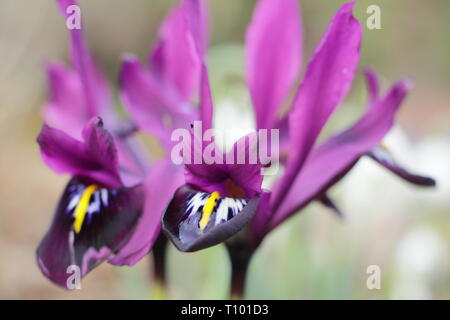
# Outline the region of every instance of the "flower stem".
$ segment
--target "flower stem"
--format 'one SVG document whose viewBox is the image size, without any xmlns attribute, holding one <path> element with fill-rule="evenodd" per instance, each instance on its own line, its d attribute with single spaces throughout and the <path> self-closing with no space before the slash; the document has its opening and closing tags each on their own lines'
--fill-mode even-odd
<svg viewBox="0 0 450 320">
<path fill-rule="evenodd" d="M 157 239 L 153 247 L 153 270 L 154 284 L 152 294 L 154 300 L 163 300 L 167 299 L 166 290 L 166 277 L 165 264 L 166 256 L 167 238 L 161 234 Z"/>
<path fill-rule="evenodd" d="M 230 259 L 231 267 L 231 278 L 230 295 L 230 299 L 235 300 L 239 300 L 244 298 L 245 290 L 245 285 L 247 273 L 250 261 L 252 257 L 254 251 L 242 246 L 234 244 L 228 244 L 227 242 L 227 247 Z"/>
</svg>

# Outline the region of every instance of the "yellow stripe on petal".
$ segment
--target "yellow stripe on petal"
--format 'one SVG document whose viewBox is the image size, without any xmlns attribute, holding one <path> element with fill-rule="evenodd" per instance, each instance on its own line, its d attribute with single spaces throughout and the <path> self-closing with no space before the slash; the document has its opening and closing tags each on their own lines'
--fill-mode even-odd
<svg viewBox="0 0 450 320">
<path fill-rule="evenodd" d="M 216 202 L 220 197 L 220 194 L 217 192 L 213 192 L 208 199 L 205 204 L 203 208 L 202 216 L 199 222 L 200 229 L 204 229 L 207 225 L 215 206 Z"/>
<path fill-rule="evenodd" d="M 75 219 L 73 224 L 73 228 L 76 233 L 79 233 L 80 231 L 88 209 L 91 197 L 95 191 L 99 187 L 95 185 L 89 185 L 84 191 L 74 213 Z"/>
</svg>

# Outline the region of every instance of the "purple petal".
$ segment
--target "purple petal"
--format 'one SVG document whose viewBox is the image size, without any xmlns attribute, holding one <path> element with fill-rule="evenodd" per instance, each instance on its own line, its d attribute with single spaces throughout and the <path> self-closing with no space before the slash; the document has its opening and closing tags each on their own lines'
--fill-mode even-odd
<svg viewBox="0 0 450 320">
<path fill-rule="evenodd" d="M 316 139 L 329 117 L 345 96 L 351 85 L 360 55 L 361 27 L 358 21 L 352 15 L 353 2 L 344 5 L 338 10 L 307 68 L 305 78 L 301 84 L 289 116 L 291 152 L 287 161 L 285 173 L 272 197 L 274 211 L 280 205 L 287 191 L 302 167 Z"/>
<path fill-rule="evenodd" d="M 205 0 L 184 0 L 184 9 L 189 29 L 190 35 L 193 39 L 195 45 L 200 56 L 203 57 L 207 49 L 208 41 L 208 25 L 207 8 Z"/>
<path fill-rule="evenodd" d="M 183 173 L 182 169 L 174 166 L 170 160 L 164 160 L 157 163 L 152 167 L 147 176 L 145 182 L 145 196 L 143 214 L 135 231 L 127 243 L 109 262 L 115 265 L 133 265 L 149 252 L 160 232 L 161 226 L 161 217 L 176 189 L 184 183 Z"/>
<path fill-rule="evenodd" d="M 82 29 L 69 30 L 71 39 L 72 59 L 75 70 L 71 71 L 59 66 L 50 64 L 48 67 L 51 99 L 45 108 L 44 113 L 46 122 L 56 128 L 61 129 L 76 139 L 81 139 L 81 132 L 85 124 L 94 116 L 101 116 L 106 126 L 114 135 L 119 134 L 121 124 L 117 115 L 114 110 L 109 86 L 95 64 L 84 40 Z M 142 152 L 135 141 L 130 138 L 126 139 L 121 138 L 116 141 L 123 170 L 125 181 L 130 182 L 137 182 L 137 178 L 129 179 L 132 174 L 141 174 L 145 169 L 140 160 Z M 57 0 L 62 14 L 66 18 L 74 13 L 68 8 L 77 5 L 76 1 L 68 0 Z"/>
<path fill-rule="evenodd" d="M 279 120 L 275 126 L 279 131 L 279 148 L 280 152 L 279 159 L 284 166 L 286 162 L 289 154 L 290 147 L 289 126 L 289 118 L 287 114 L 286 116 L 285 116 Z"/>
<path fill-rule="evenodd" d="M 376 103 L 379 98 L 379 82 L 376 73 L 371 69 L 367 68 L 364 70 L 364 74 L 368 91 L 368 106 L 372 106 Z"/>
<path fill-rule="evenodd" d="M 80 78 L 76 72 L 61 65 L 54 63 L 48 63 L 47 69 L 50 87 L 50 98 L 44 109 L 44 118 L 46 123 L 52 127 L 62 130 L 72 137 L 78 140 L 82 140 L 82 132 L 83 128 L 89 119 L 84 98 L 83 89 Z M 122 171 L 127 186 L 134 185 L 138 182 L 141 175 L 145 168 L 142 164 L 147 162 L 142 159 L 143 150 L 136 140 L 129 138 L 127 139 L 116 139 L 116 145 L 118 150 L 121 167 L 126 169 Z M 118 132 L 124 132 L 116 123 L 107 123 Z"/>
<path fill-rule="evenodd" d="M 200 65 L 200 101 L 199 105 L 200 111 L 200 119 L 202 122 L 204 132 L 205 131 L 212 128 L 213 110 L 213 103 L 211 90 L 209 80 L 208 72 L 205 61 L 206 43 L 207 38 L 206 17 L 206 8 L 204 2 L 201 0 L 184 0 L 184 8 L 188 26 L 188 36 L 191 38 L 195 45 Z"/>
<path fill-rule="evenodd" d="M 119 78 L 121 90 L 121 97 L 126 108 L 140 128 L 148 133 L 156 136 L 165 147 L 169 150 L 171 145 L 170 138 L 173 129 L 178 128 L 188 128 L 195 116 L 195 110 L 189 105 L 181 101 L 174 92 L 158 83 L 151 74 L 141 66 L 137 59 L 131 56 L 127 56 L 123 62 Z"/>
<path fill-rule="evenodd" d="M 185 165 L 185 179 L 186 183 L 193 185 L 202 190 L 210 192 L 219 191 L 217 192 L 225 193 L 223 183 L 228 177 L 227 172 L 223 165 L 209 164 L 191 164 L 189 165 Z"/>
<path fill-rule="evenodd" d="M 389 151 L 385 147 L 381 146 L 375 146 L 368 154 L 370 157 L 395 174 L 407 181 L 414 184 L 422 186 L 436 186 L 436 181 L 432 178 L 416 174 L 409 171 L 398 164 L 393 157 Z"/>
<path fill-rule="evenodd" d="M 111 106 L 112 106 L 110 89 L 102 74 L 101 74 L 96 66 L 83 37 L 83 24 L 80 29 L 74 29 L 70 30 L 71 43 L 72 47 L 72 59 L 76 70 L 83 86 L 84 96 L 88 118 L 100 115 L 103 117 L 109 122 L 108 116 L 113 112 Z M 71 15 L 67 12 L 67 8 L 73 5 L 77 5 L 77 2 L 73 0 L 58 0 L 59 6 L 62 14 L 66 19 Z"/>
<path fill-rule="evenodd" d="M 199 134 L 195 134 L 196 127 L 194 125 L 194 134 L 191 135 L 191 151 L 192 157 L 195 161 L 195 152 L 203 162 L 197 163 L 185 164 L 186 182 L 195 186 L 205 191 L 211 192 L 218 191 L 222 194 L 227 194 L 227 182 L 232 182 L 233 186 L 240 190 L 239 192 L 244 194 L 248 197 L 252 197 L 261 193 L 261 186 L 263 178 L 261 171 L 262 166 L 259 161 L 258 156 L 258 144 L 256 132 L 243 137 L 236 142 L 230 152 L 226 155 L 222 153 L 212 141 L 207 145 L 199 140 Z M 219 155 L 213 159 L 213 163 L 209 163 L 204 156 L 210 147 Z M 220 159 L 220 164 L 215 160 Z M 200 128 L 196 129 L 201 133 Z"/>
<path fill-rule="evenodd" d="M 58 204 L 51 227 L 37 249 L 37 259 L 39 267 L 45 276 L 55 283 L 67 289 L 67 282 L 73 273 L 68 266 L 79 266 L 82 277 L 103 261 L 123 247 L 133 232 L 140 215 L 143 201 L 141 187 L 112 189 L 95 189 L 90 196 L 90 204 L 82 221 L 80 229 L 76 228 L 77 207 L 81 198 L 92 184 L 85 179 L 74 178 L 68 184 Z"/>
<path fill-rule="evenodd" d="M 88 177 L 108 187 L 120 187 L 122 184 L 118 173 L 116 153 L 114 147 L 112 139 L 106 131 L 101 126 L 97 121 L 95 124 L 93 119 L 85 129 L 84 135 L 87 140 L 82 142 L 73 138 L 62 131 L 48 126 L 44 124 L 37 139 L 44 162 L 57 173 L 83 176 Z"/>
<path fill-rule="evenodd" d="M 205 131 L 212 128 L 213 116 L 213 106 L 212 95 L 209 82 L 208 73 L 207 69 L 205 65 L 203 65 L 201 74 L 200 103 L 200 118 L 202 122 L 202 127 L 203 131 Z"/>
<path fill-rule="evenodd" d="M 125 186 L 130 187 L 143 182 L 143 179 L 151 163 L 152 159 L 150 155 L 146 151 L 146 147 L 142 141 L 136 139 L 132 136 L 121 140 L 116 138 L 115 142 L 117 150 L 121 178 Z"/>
<path fill-rule="evenodd" d="M 100 165 L 102 169 L 108 171 L 115 180 L 120 182 L 120 177 L 118 171 L 118 155 L 113 138 L 109 132 L 103 127 L 103 123 L 101 119 L 97 117 L 95 117 L 88 122 L 82 133 L 86 149 L 92 159 Z"/>
<path fill-rule="evenodd" d="M 152 54 L 151 59 L 152 69 L 165 84 L 173 87 L 181 96 L 186 101 L 190 100 L 195 92 L 199 87 L 201 68 L 201 62 L 198 53 L 198 49 L 204 50 L 206 46 L 206 24 L 205 9 L 200 5 L 198 13 L 194 15 L 195 11 L 191 7 L 196 5 L 199 6 L 198 1 L 186 0 L 171 11 L 163 23 L 158 35 L 159 39 Z"/>
<path fill-rule="evenodd" d="M 234 144 L 232 149 L 229 153 L 233 154 L 234 163 L 230 164 L 227 164 L 227 169 L 231 180 L 238 186 L 244 190 L 246 195 L 250 197 L 261 193 L 261 187 L 263 179 L 263 176 L 261 172 L 262 166 L 258 160 L 258 144 L 255 133 L 252 133 L 241 138 Z"/>
<path fill-rule="evenodd" d="M 49 86 L 49 100 L 45 106 L 43 111 L 45 122 L 54 127 L 62 129 L 67 133 L 76 138 L 81 139 L 81 131 L 89 117 L 84 106 L 85 102 L 83 98 L 83 86 L 76 72 L 67 68 L 62 65 L 54 63 L 48 63 L 46 67 Z"/>
<path fill-rule="evenodd" d="M 257 128 L 273 128 L 276 114 L 289 92 L 299 74 L 302 58 L 302 35 L 300 10 L 296 0 L 260 0 L 255 9 L 252 21 L 247 31 L 246 44 L 247 83 L 251 94 L 256 116 Z"/>
<path fill-rule="evenodd" d="M 401 81 L 393 86 L 385 97 L 370 107 L 362 117 L 350 128 L 328 140 L 314 150 L 309 157 L 303 169 L 293 182 L 283 202 L 272 218 L 270 228 L 272 229 L 300 209 L 337 182 L 350 170 L 360 157 L 379 144 L 381 140 L 393 125 L 395 115 L 408 90 L 407 82 Z"/>
<path fill-rule="evenodd" d="M 183 152 L 188 152 L 184 159 L 186 182 L 193 184 L 201 188 L 220 183 L 227 177 L 227 172 L 225 162 L 225 155 L 218 148 L 214 141 L 210 141 L 208 142 L 203 140 L 205 130 L 203 128 L 203 123 L 200 121 L 195 121 L 188 136 L 180 143 L 183 147 Z M 215 157 L 209 161 L 209 160 L 205 155 L 210 155 Z"/>
<path fill-rule="evenodd" d="M 96 165 L 89 157 L 82 142 L 75 139 L 58 129 L 56 129 L 44 124 L 38 137 L 37 140 L 41 150 L 41 155 L 48 166 L 58 173 L 78 173 L 78 168 L 86 168 L 94 170 Z"/>
</svg>

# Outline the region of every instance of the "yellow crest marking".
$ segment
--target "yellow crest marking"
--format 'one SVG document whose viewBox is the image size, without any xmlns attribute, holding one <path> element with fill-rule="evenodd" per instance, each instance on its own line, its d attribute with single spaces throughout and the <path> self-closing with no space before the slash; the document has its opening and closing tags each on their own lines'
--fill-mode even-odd
<svg viewBox="0 0 450 320">
<path fill-rule="evenodd" d="M 203 208 L 202 216 L 199 222 L 200 228 L 203 229 L 206 227 L 213 211 L 217 200 L 220 198 L 220 194 L 217 192 L 213 192 L 208 199 L 205 204 Z"/>
<path fill-rule="evenodd" d="M 79 202 L 78 203 L 74 213 L 75 219 L 73 224 L 73 228 L 76 233 L 80 233 L 82 225 L 86 215 L 89 205 L 90 199 L 92 195 L 98 188 L 98 186 L 94 185 L 89 185 L 84 191 Z"/>
</svg>

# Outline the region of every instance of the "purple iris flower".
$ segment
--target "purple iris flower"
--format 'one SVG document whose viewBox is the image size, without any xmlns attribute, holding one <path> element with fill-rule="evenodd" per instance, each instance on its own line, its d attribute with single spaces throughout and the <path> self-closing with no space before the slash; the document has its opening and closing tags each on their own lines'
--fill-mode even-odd
<svg viewBox="0 0 450 320">
<path fill-rule="evenodd" d="M 70 30 L 74 70 L 55 63 L 48 64 L 50 99 L 44 110 L 45 123 L 38 138 L 42 156 L 47 165 L 57 173 L 68 174 L 72 177 L 61 197 L 50 229 L 38 248 L 37 255 L 39 265 L 45 276 L 64 287 L 68 278 L 67 267 L 77 264 L 84 275 L 104 260 L 116 265 L 133 265 L 149 252 L 159 235 L 161 227 L 177 248 L 183 251 L 195 251 L 223 242 L 228 246 L 233 269 L 232 291 L 242 293 L 246 267 L 252 255 L 269 232 L 313 200 L 317 200 L 332 208 L 337 209 L 325 192 L 347 173 L 362 156 L 367 155 L 406 180 L 421 185 L 434 185 L 433 179 L 413 174 L 401 168 L 379 143 L 393 124 L 395 114 L 409 89 L 406 81 L 396 82 L 385 95 L 380 95 L 377 78 L 373 71 L 367 71 L 368 95 L 367 111 L 353 126 L 320 144 L 316 140 L 326 122 L 348 92 L 358 64 L 362 28 L 352 15 L 353 2 L 343 5 L 336 13 L 328 29 L 314 53 L 288 112 L 283 112 L 283 107 L 299 75 L 302 56 L 302 35 L 299 9 L 296 0 L 260 0 L 247 33 L 247 81 L 255 112 L 257 129 L 280 129 L 282 152 L 278 160 L 284 167 L 284 171 L 269 191 L 262 188 L 262 163 L 250 163 L 246 157 L 244 163 L 228 164 L 224 159 L 237 156 L 240 147 L 248 156 L 259 146 L 250 143 L 250 136 L 242 137 L 227 154 L 214 147 L 211 152 L 221 163 L 177 166 L 166 158 L 157 162 L 149 162 L 132 133 L 141 130 L 156 137 L 168 155 L 174 146 L 171 136 L 174 129 L 191 127 L 195 120 L 202 120 L 202 134 L 212 127 L 213 105 L 204 57 L 207 45 L 206 11 L 202 1 L 184 0 L 167 15 L 149 58 L 149 67 L 142 66 L 135 56 L 125 55 L 119 78 L 121 100 L 133 121 L 124 121 L 114 112 L 110 88 L 96 65 L 85 44 L 81 30 Z M 62 12 L 67 17 L 66 8 L 77 3 L 72 0 L 58 0 Z M 202 156 L 209 146 L 200 142 Z M 198 98 L 199 108 L 194 105 Z"/>
<path fill-rule="evenodd" d="M 65 286 L 68 278 L 67 268 L 72 265 L 78 266 L 83 276 L 101 261 L 106 259 L 122 248 L 130 238 L 140 218 L 143 204 L 143 187 L 139 184 L 133 187 L 124 187 L 119 171 L 119 165 L 117 151 L 111 135 L 103 128 L 103 124 L 100 118 L 93 118 L 84 129 L 82 133 L 83 140 L 79 141 L 60 130 L 44 125 L 38 138 L 42 156 L 47 165 L 58 173 L 69 173 L 72 178 L 65 189 L 57 207 L 53 221 L 49 231 L 39 246 L 37 252 L 38 263 L 43 273 L 53 281 L 61 286 Z"/>
<path fill-rule="evenodd" d="M 331 137 L 319 144 L 317 139 L 327 121 L 348 93 L 357 69 L 360 56 L 361 25 L 352 15 L 353 2 L 347 3 L 339 8 L 312 56 L 289 110 L 284 112 L 282 106 L 289 101 L 289 94 L 298 79 L 302 57 L 302 35 L 299 6 L 297 0 L 260 0 L 257 5 L 246 38 L 246 79 L 251 96 L 256 119 L 256 129 L 280 129 L 281 155 L 278 160 L 284 167 L 284 173 L 275 181 L 270 191 L 262 189 L 261 164 L 185 164 L 186 184 L 178 189 L 171 201 L 162 219 L 164 231 L 179 250 L 186 251 L 196 251 L 225 241 L 229 250 L 233 270 L 232 291 L 238 295 L 242 294 L 246 267 L 252 255 L 268 233 L 312 201 L 317 200 L 337 211 L 336 206 L 326 194 L 327 190 L 341 179 L 361 157 L 367 155 L 407 181 L 424 186 L 434 186 L 435 180 L 408 172 L 399 166 L 385 149 L 379 146 L 382 139 L 392 126 L 396 112 L 408 92 L 408 81 L 398 81 L 384 94 L 380 94 L 378 81 L 374 72 L 369 70 L 365 72 L 368 89 L 368 99 L 366 111 L 358 121 L 346 130 Z M 210 126 L 213 109 L 206 68 L 202 70 L 200 109 L 202 121 L 207 130 Z M 248 151 L 252 146 L 244 142 Z"/>
<path fill-rule="evenodd" d="M 183 172 L 166 159 L 151 163 L 133 135 L 138 129 L 150 127 L 163 146 L 168 147 L 171 128 L 168 124 L 188 127 L 191 120 L 196 118 L 197 111 L 188 104 L 188 95 L 195 92 L 195 78 L 199 79 L 200 70 L 195 57 L 183 67 L 183 63 L 189 59 L 176 58 L 175 54 L 183 55 L 185 46 L 192 46 L 189 41 L 182 42 L 191 32 L 191 25 L 185 23 L 187 15 L 185 6 L 179 6 L 168 16 L 161 29 L 159 41 L 152 55 L 154 62 L 152 70 L 141 68 L 133 57 L 126 56 L 120 80 L 123 101 L 136 120 L 136 124 L 120 117 L 115 111 L 110 87 L 96 65 L 83 38 L 82 29 L 70 29 L 73 69 L 54 62 L 48 64 L 47 69 L 50 88 L 50 98 L 44 109 L 45 123 L 37 139 L 44 162 L 58 174 L 68 174 L 72 177 L 64 191 L 57 206 L 52 225 L 37 249 L 38 264 L 44 275 L 60 286 L 66 287 L 69 278 L 68 267 L 74 265 L 79 267 L 83 276 L 104 260 L 115 265 L 133 265 L 150 251 L 160 233 L 160 218 L 172 194 L 183 182 Z M 77 3 L 72 0 L 57 0 L 64 18 L 68 16 L 67 8 Z M 135 113 L 140 108 L 145 111 L 146 106 L 150 116 L 142 117 Z M 156 272 L 162 272 L 163 266 L 155 265 Z M 140 105 L 144 101 L 151 105 Z M 164 254 L 157 255 L 164 260 Z M 174 67 L 178 60 L 178 67 Z"/>
</svg>

